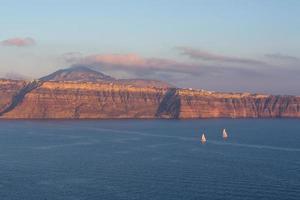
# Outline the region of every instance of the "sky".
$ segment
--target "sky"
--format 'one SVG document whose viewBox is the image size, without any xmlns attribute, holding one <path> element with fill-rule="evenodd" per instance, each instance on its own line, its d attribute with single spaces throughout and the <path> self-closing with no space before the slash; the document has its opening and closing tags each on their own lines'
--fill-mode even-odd
<svg viewBox="0 0 300 200">
<path fill-rule="evenodd" d="M 143 0 L 29 0 L 20 1 L 14 0 L 0 0 L 0 77 L 9 78 L 38 78 L 61 68 L 67 68 L 71 66 L 84 65 L 118 78 L 140 78 L 155 79 L 167 81 L 179 87 L 190 87 L 217 91 L 267 93 L 277 94 L 300 95 L 300 1 L 296 0 Z"/>
</svg>

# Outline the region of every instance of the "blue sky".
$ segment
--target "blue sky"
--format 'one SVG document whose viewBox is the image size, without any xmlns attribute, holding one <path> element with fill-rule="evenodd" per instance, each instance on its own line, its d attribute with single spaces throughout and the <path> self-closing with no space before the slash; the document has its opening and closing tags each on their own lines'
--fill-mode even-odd
<svg viewBox="0 0 300 200">
<path fill-rule="evenodd" d="M 294 0 L 177 0 L 127 0 L 87 1 L 65 0 L 23 1 L 3 0 L 0 7 L 0 42 L 0 75 L 17 74 L 33 77 L 39 77 L 60 68 L 64 68 L 76 64 L 88 64 L 94 68 L 119 77 L 135 77 L 164 79 L 182 87 L 191 87 L 225 91 L 242 91 L 296 94 L 300 94 L 299 81 L 297 77 L 300 73 L 300 1 Z M 33 44 L 16 45 L 16 39 L 27 39 L 33 39 Z M 242 62 L 251 60 L 260 62 Z"/>
</svg>

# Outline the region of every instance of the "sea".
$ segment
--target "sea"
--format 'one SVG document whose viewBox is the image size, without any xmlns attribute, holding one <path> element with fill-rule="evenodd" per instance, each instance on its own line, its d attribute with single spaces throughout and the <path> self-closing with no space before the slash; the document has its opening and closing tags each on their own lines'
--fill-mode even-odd
<svg viewBox="0 0 300 200">
<path fill-rule="evenodd" d="M 0 120 L 0 200 L 119 200 L 197 200 L 201 199 L 210 200 L 220 199 L 227 200 L 253 199 L 276 200 L 300 200 L 300 119 L 205 119 L 203 120 L 86 120 L 39 120 L 34 121 L 20 120 Z M 226 128 L 229 137 L 226 141 L 222 139 L 222 128 Z M 200 139 L 204 131 L 207 139 L 206 144 L 201 144 Z"/>
</svg>

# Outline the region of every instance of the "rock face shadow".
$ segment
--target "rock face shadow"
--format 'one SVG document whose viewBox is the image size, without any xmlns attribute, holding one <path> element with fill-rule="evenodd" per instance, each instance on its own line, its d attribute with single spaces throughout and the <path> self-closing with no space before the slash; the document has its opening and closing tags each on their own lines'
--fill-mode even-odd
<svg viewBox="0 0 300 200">
<path fill-rule="evenodd" d="M 27 84 L 21 89 L 13 96 L 10 104 L 5 108 L 1 111 L 0 112 L 0 116 L 1 116 L 6 113 L 11 111 L 22 102 L 26 94 L 30 92 L 38 87 L 42 84 L 42 81 L 37 80 L 33 80 L 35 81 L 32 81 Z"/>
<path fill-rule="evenodd" d="M 159 105 L 157 110 L 155 116 L 159 118 L 163 118 L 178 119 L 180 115 L 181 101 L 180 97 L 176 88 L 170 88 L 165 94 L 160 104 Z"/>
</svg>

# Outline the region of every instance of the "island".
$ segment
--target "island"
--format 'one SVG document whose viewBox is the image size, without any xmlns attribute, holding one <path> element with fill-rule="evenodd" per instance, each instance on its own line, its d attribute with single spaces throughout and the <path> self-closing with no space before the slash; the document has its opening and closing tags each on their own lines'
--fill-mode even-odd
<svg viewBox="0 0 300 200">
<path fill-rule="evenodd" d="M 36 80 L 16 80 L 0 79 L 0 119 L 189 119 L 212 118 L 281 118 L 285 117 L 294 118 L 300 118 L 300 96 L 241 93 L 229 93 L 209 91 L 201 89 L 183 88 L 178 88 L 162 81 L 138 79 L 116 79 L 99 72 L 83 66 L 77 66 L 66 69 L 59 70 L 49 75 Z"/>
</svg>

